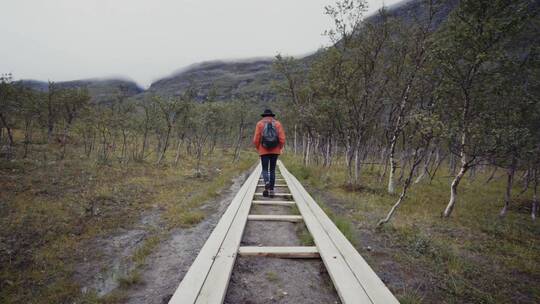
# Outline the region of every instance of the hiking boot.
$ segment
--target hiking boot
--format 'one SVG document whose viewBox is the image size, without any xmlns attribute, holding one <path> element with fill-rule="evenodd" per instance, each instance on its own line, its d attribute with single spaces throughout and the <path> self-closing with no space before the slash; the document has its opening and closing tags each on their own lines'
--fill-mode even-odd
<svg viewBox="0 0 540 304">
<path fill-rule="evenodd" d="M 263 192 L 263 197 L 268 197 L 269 195 L 269 191 L 265 189 Z"/>
<path fill-rule="evenodd" d="M 270 198 L 273 198 L 275 193 L 274 194 L 274 190 L 272 189 L 268 191 L 268 194 Z"/>
</svg>

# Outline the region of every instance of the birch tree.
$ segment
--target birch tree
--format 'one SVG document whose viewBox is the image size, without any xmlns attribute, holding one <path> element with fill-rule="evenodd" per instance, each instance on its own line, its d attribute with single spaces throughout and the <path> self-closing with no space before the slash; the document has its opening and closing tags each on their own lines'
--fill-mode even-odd
<svg viewBox="0 0 540 304">
<path fill-rule="evenodd" d="M 438 91 L 438 100 L 446 116 L 449 136 L 452 143 L 453 152 L 459 157 L 460 163 L 459 171 L 454 177 L 450 186 L 450 199 L 443 213 L 444 218 L 450 216 L 456 204 L 458 186 L 467 171 L 476 165 L 478 161 L 485 153 L 486 143 L 490 142 L 492 138 L 486 138 L 487 124 L 492 117 L 488 116 L 487 111 L 495 101 L 491 99 L 498 75 L 496 71 L 500 62 L 505 60 L 505 41 L 522 28 L 529 13 L 527 9 L 529 1 L 496 0 L 463 0 L 452 14 L 443 28 L 435 37 L 434 63 L 437 67 L 442 78 L 441 87 Z"/>
</svg>

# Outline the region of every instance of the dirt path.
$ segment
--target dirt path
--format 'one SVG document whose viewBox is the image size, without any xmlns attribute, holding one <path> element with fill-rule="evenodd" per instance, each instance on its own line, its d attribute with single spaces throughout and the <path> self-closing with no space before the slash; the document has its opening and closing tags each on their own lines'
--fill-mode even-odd
<svg viewBox="0 0 540 304">
<path fill-rule="evenodd" d="M 233 272 L 226 296 L 225 303 L 229 304 L 244 303 L 249 304 L 286 303 L 297 304 L 304 303 L 323 304 L 340 303 L 336 292 L 323 264 L 320 259 L 284 259 L 261 257 L 238 257 Z M 303 246 L 298 236 L 302 229 L 306 229 L 303 223 L 275 222 L 260 222 L 254 221 L 248 223 L 245 229 L 241 245 L 246 246 Z M 276 206 L 254 206 L 250 214 L 293 214 L 292 207 Z M 261 187 L 255 192 L 262 192 Z"/>
<path fill-rule="evenodd" d="M 137 304 L 156 304 L 167 303 L 209 236 L 236 193 L 237 193 L 247 176 L 247 173 L 235 178 L 232 186 L 228 189 L 216 200 L 207 203 L 202 207 L 208 215 L 203 222 L 189 229 L 178 229 L 173 231 L 168 239 L 162 242 L 160 246 L 146 259 L 147 263 L 141 272 L 142 280 L 144 283 L 128 290 L 127 299 L 126 303 Z"/>
</svg>

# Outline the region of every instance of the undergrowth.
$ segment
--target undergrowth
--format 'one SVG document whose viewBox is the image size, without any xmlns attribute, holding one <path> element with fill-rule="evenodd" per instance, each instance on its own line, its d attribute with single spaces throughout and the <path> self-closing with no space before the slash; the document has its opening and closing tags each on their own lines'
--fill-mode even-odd
<svg viewBox="0 0 540 304">
<path fill-rule="evenodd" d="M 359 185 L 352 187 L 347 184 L 346 170 L 340 164 L 327 168 L 315 165 L 304 166 L 299 158 L 287 154 L 282 158 L 288 169 L 314 194 L 315 199 L 345 235 L 368 261 L 375 270 L 391 274 L 391 279 L 387 284 L 396 296 L 404 303 L 540 303 L 540 288 L 537 284 L 540 280 L 540 226 L 530 218 L 529 210 L 532 195 L 529 191 L 519 195 L 515 195 L 508 215 L 504 218 L 499 218 L 499 211 L 503 204 L 505 185 L 504 176 L 497 177 L 486 185 L 487 173 L 477 172 L 474 178 L 468 176 L 460 183 L 458 202 L 452 218 L 444 219 L 440 216 L 448 200 L 451 178 L 447 168 L 441 168 L 438 175 L 430 183 L 429 178 L 412 186 L 406 199 L 389 224 L 378 230 L 375 223 L 385 216 L 398 197 L 386 193 L 386 179 L 380 179 L 380 169 L 377 165 L 363 166 Z M 521 185 L 516 184 L 513 193 L 521 193 Z M 377 251 L 365 250 L 369 246 L 377 247 Z M 384 268 L 395 263 L 398 267 Z"/>
</svg>

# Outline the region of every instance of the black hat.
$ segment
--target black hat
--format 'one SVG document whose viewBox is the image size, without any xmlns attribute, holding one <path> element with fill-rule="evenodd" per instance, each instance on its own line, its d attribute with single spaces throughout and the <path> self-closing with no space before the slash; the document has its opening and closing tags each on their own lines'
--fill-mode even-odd
<svg viewBox="0 0 540 304">
<path fill-rule="evenodd" d="M 263 114 L 260 115 L 263 117 L 265 117 L 269 116 L 273 117 L 276 115 L 269 109 L 265 109 L 267 110 L 264 110 Z"/>
</svg>

